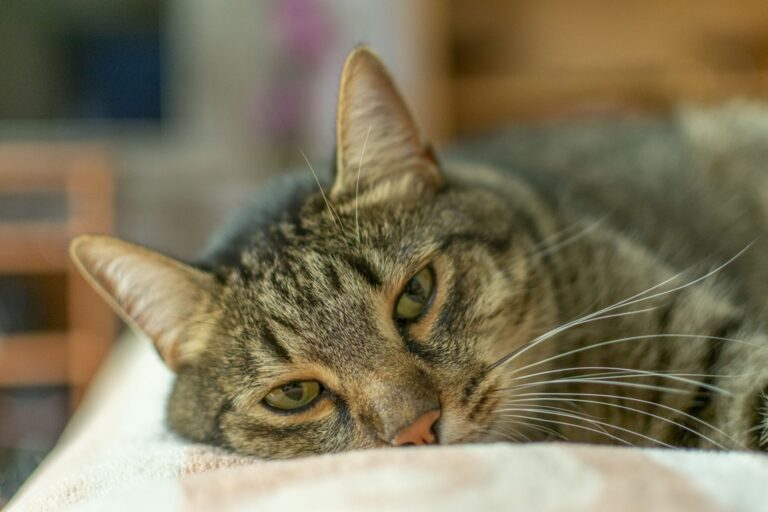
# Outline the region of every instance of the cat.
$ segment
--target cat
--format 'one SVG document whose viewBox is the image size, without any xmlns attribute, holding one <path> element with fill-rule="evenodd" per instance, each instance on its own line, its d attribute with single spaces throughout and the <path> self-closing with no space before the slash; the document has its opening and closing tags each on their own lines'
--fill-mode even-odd
<svg viewBox="0 0 768 512">
<path fill-rule="evenodd" d="M 463 155 L 485 163 L 437 160 L 379 57 L 363 46 L 349 54 L 340 81 L 335 177 L 326 187 L 310 173 L 286 177 L 261 192 L 252 206 L 221 231 L 199 262 L 188 264 L 115 238 L 85 234 L 71 242 L 71 256 L 82 273 L 129 324 L 152 340 L 160 356 L 176 374 L 166 413 L 170 428 L 188 439 L 266 458 L 283 458 L 376 447 L 483 442 L 560 440 L 628 445 L 762 450 L 768 439 L 768 345 L 763 324 L 768 303 L 768 256 L 767 132 L 740 107 L 711 112 L 693 111 L 666 121 L 638 120 L 537 126 L 465 146 Z"/>
</svg>

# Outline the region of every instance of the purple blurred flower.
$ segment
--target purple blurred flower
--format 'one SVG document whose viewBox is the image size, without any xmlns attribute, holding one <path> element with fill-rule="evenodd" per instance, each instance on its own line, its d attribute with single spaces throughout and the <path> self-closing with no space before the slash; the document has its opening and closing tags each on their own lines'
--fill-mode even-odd
<svg viewBox="0 0 768 512">
<path fill-rule="evenodd" d="M 329 14 L 325 6 L 321 0 L 280 0 L 276 2 L 275 19 L 278 37 L 288 50 L 309 64 L 318 64 L 332 40 L 333 30 Z"/>
<path fill-rule="evenodd" d="M 296 82 L 274 84 L 269 92 L 264 96 L 261 101 L 257 101 L 253 109 L 253 120 L 255 125 L 261 128 L 271 136 L 277 138 L 286 138 L 294 136 L 300 132 L 305 108 L 305 92 L 301 84 Z"/>
</svg>

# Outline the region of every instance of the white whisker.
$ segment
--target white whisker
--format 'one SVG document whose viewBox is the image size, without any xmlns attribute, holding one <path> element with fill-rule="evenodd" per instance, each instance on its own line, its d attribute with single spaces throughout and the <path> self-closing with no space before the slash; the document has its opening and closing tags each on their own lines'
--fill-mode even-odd
<svg viewBox="0 0 768 512">
<path fill-rule="evenodd" d="M 547 246 L 546 244 L 549 240 L 565 233 L 579 224 L 575 224 L 564 229 L 557 233 L 546 238 L 536 245 L 542 249 L 529 253 L 528 257 L 535 257 L 550 254 L 556 251 L 564 248 L 574 243 L 587 235 L 604 222 L 604 221 L 608 216 L 607 214 L 597 220 L 589 224 L 574 234 L 564 239 Z"/>
<path fill-rule="evenodd" d="M 585 430 L 604 435 L 616 441 L 629 446 L 634 446 L 634 444 L 624 439 L 614 435 L 601 429 L 594 428 L 568 422 L 537 417 L 526 416 L 518 414 L 511 414 L 507 413 L 503 417 L 516 419 L 533 420 L 558 425 L 568 426 Z"/>
<path fill-rule="evenodd" d="M 508 375 L 513 375 L 527 369 L 578 353 L 614 344 L 640 340 L 664 338 L 698 339 L 704 341 L 726 341 L 740 343 L 755 347 L 760 347 L 760 346 L 746 341 L 730 338 L 689 334 L 653 334 L 649 335 L 632 336 L 604 341 L 575 349 L 558 354 L 512 370 Z M 669 376 L 672 380 L 678 379 L 684 382 L 699 384 L 700 383 L 679 377 Z M 639 372 L 648 373 L 641 370 L 634 370 Z M 620 368 L 615 369 L 620 371 Z"/>
<path fill-rule="evenodd" d="M 327 197 L 324 191 L 317 175 L 315 171 L 308 158 L 300 146 L 299 150 L 302 156 L 309 168 L 314 178 L 327 207 L 333 221 L 335 225 L 343 231 L 343 226 L 341 225 L 341 221 L 331 203 Z"/>
<path fill-rule="evenodd" d="M 537 337 L 500 359 L 489 368 L 492 370 L 508 363 L 539 344 L 566 330 L 584 323 L 616 309 L 652 299 L 690 287 L 710 277 L 729 265 L 748 250 L 755 243 L 753 241 L 731 258 L 713 270 L 687 283 L 662 292 L 646 295 L 654 290 L 680 277 L 683 273 L 679 273 L 641 292 L 607 307 L 559 326 Z"/>
<path fill-rule="evenodd" d="M 506 364 L 523 353 L 529 350 L 538 344 L 572 327 L 606 319 L 627 316 L 644 313 L 658 308 L 658 306 L 653 307 L 637 310 L 600 316 L 589 315 L 589 318 L 585 317 L 552 330 L 545 333 L 531 341 L 524 344 L 519 347 L 500 359 L 489 367 L 490 371 Z"/>
<path fill-rule="evenodd" d="M 633 412 L 659 420 L 673 425 L 679 428 L 687 431 L 708 441 L 722 450 L 726 449 L 724 446 L 705 435 L 687 426 L 675 421 L 644 410 L 610 402 L 569 397 L 565 398 L 547 398 L 543 397 L 539 398 L 523 399 L 514 402 L 563 401 L 585 403 L 604 406 L 608 407 L 612 407 Z M 648 401 L 644 402 L 656 405 L 661 405 Z M 669 408 L 677 412 L 681 412 L 671 408 Z M 590 394 L 584 394 L 583 396 L 587 396 Z M 542 406 L 537 404 L 538 408 Z"/>
<path fill-rule="evenodd" d="M 586 419 L 607 419 L 588 414 L 582 411 L 576 411 L 572 409 L 568 409 L 561 407 L 552 406 L 544 405 L 537 405 L 538 408 L 554 411 L 580 415 L 581 416 Z M 513 399 L 509 400 L 504 400 L 504 406 L 505 408 L 508 404 L 512 404 L 518 401 L 517 399 Z M 497 410 L 503 410 L 502 408 Z"/>
<path fill-rule="evenodd" d="M 545 409 L 535 408 L 507 408 L 503 409 L 500 409 L 499 412 L 527 412 L 535 414 L 545 414 L 557 416 L 561 416 L 584 421 L 588 421 L 589 423 L 619 430 L 658 444 L 668 448 L 674 448 L 673 446 L 653 438 L 632 430 L 605 422 L 596 420 L 591 420 L 577 415 L 566 413 L 551 411 Z"/>
<path fill-rule="evenodd" d="M 598 366 L 579 366 L 573 367 L 558 368 L 514 377 L 510 380 L 517 381 L 548 374 L 586 370 L 614 370 L 616 371 L 588 374 L 579 374 L 578 376 L 583 378 L 590 377 L 609 377 L 618 378 L 655 376 L 662 377 L 669 375 L 684 377 L 715 377 L 719 378 L 732 377 L 734 375 L 722 374 L 708 374 L 668 372 L 659 372 L 643 371 L 640 373 L 635 369 L 631 368 Z"/>
<path fill-rule="evenodd" d="M 731 436 L 713 425 L 695 416 L 670 406 L 647 400 L 631 397 L 615 395 L 592 393 L 554 393 L 545 392 L 541 393 L 529 393 L 518 395 L 509 402 L 525 401 L 548 400 L 556 400 L 584 402 L 583 399 L 570 397 L 582 397 L 611 398 L 635 402 L 654 406 L 673 412 L 698 423 L 718 433 L 732 441 L 741 448 L 746 449 L 744 446 Z M 660 417 L 654 415 L 643 411 L 637 410 L 643 414 L 647 414 L 660 419 L 666 422 L 670 422 L 686 430 L 693 431 L 686 427 L 666 418 Z M 698 432 L 693 432 L 723 449 L 721 445 Z M 606 402 L 596 401 L 594 403 L 619 407 L 626 407 Z M 551 396 L 563 396 L 569 398 L 547 398 Z M 525 398 L 529 396 L 533 398 Z"/>
<path fill-rule="evenodd" d="M 500 389 L 511 391 L 523 389 L 528 389 L 553 384 L 572 384 L 576 383 L 589 384 L 610 385 L 620 387 L 660 391 L 681 395 L 690 394 L 690 391 L 685 390 L 678 388 L 673 388 L 664 386 L 660 386 L 626 382 L 616 382 L 599 379 L 567 378 L 546 381 L 530 383 L 507 387 Z"/>
<path fill-rule="evenodd" d="M 516 421 L 516 424 L 523 425 L 533 429 L 533 430 L 541 432 L 550 436 L 558 438 L 564 441 L 569 441 L 569 439 L 564 435 L 560 433 L 555 430 L 545 426 L 527 422 Z"/>
<path fill-rule="evenodd" d="M 516 443 L 521 443 L 521 438 L 516 437 L 517 432 L 505 432 L 494 428 L 488 427 L 479 430 L 478 432 L 482 435 L 485 434 L 489 434 L 499 436 L 503 438 L 508 441 Z M 530 439 L 527 440 L 530 442 Z"/>
</svg>

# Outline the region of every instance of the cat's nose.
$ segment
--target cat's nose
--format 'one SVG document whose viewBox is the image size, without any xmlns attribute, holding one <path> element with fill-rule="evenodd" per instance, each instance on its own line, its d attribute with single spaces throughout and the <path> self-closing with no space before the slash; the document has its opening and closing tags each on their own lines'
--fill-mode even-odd
<svg viewBox="0 0 768 512">
<path fill-rule="evenodd" d="M 413 422 L 402 429 L 395 435 L 391 441 L 392 446 L 418 445 L 433 444 L 437 441 L 433 430 L 433 426 L 440 416 L 440 409 L 434 409 L 423 414 Z"/>
</svg>

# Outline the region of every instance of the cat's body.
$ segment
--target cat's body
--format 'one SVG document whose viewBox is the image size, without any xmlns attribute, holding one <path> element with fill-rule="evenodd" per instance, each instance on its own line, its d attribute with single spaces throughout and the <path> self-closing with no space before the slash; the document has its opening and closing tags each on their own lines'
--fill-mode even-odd
<svg viewBox="0 0 768 512">
<path fill-rule="evenodd" d="M 561 227 L 579 226 L 545 247 L 562 294 L 558 323 L 565 323 L 654 287 L 675 274 L 685 276 L 652 291 L 659 298 L 611 311 L 615 313 L 652 306 L 658 309 L 642 314 L 594 322 L 552 338 L 555 353 L 577 350 L 594 343 L 626 337 L 631 340 L 583 351 L 557 361 L 555 368 L 595 366 L 674 373 L 701 384 L 693 395 L 662 392 L 658 389 L 618 389 L 610 384 L 570 383 L 557 385 L 557 391 L 569 394 L 592 417 L 648 436 L 633 442 L 652 446 L 661 441 L 674 446 L 713 446 L 713 440 L 726 447 L 761 448 L 766 432 L 766 339 L 763 333 L 768 303 L 768 237 L 768 113 L 759 105 L 734 104 L 716 109 L 684 110 L 667 120 L 640 119 L 567 123 L 512 131 L 472 145 L 463 158 L 490 163 L 497 173 L 511 174 L 532 187 Z M 649 376 L 629 381 L 675 388 L 681 381 Z M 578 426 L 568 437 L 598 441 L 605 433 L 586 432 Z M 608 401 L 619 406 L 607 408 L 594 401 Z M 637 337 L 648 334 L 663 334 L 646 341 Z M 704 426 L 709 421 L 729 435 Z M 626 439 L 627 431 L 606 429 Z M 607 394 L 624 395 L 624 400 L 608 399 Z M 707 386 L 720 387 L 732 396 L 712 390 Z M 565 416 L 552 419 L 577 423 Z M 559 372 L 547 376 L 579 375 Z M 707 341 L 694 335 L 713 336 Z M 625 408 L 642 409 L 644 415 Z M 670 288 L 686 287 L 668 294 Z"/>
<path fill-rule="evenodd" d="M 567 222 L 577 222 L 581 219 L 602 219 L 601 226 L 612 228 L 679 269 L 727 261 L 746 246 L 754 243 L 754 248 L 724 269 L 741 304 L 762 316 L 768 309 L 768 298 L 763 285 L 768 282 L 768 268 L 765 264 L 768 244 L 764 238 L 768 230 L 768 109 L 761 104 L 737 102 L 723 107 L 704 109 L 684 109 L 666 119 L 638 118 L 566 122 L 512 130 L 471 144 L 457 153 L 465 161 L 487 163 L 502 172 L 509 172 L 523 180 Z"/>
<path fill-rule="evenodd" d="M 768 299 L 761 286 L 768 281 L 766 231 L 768 222 L 762 137 L 735 113 L 689 114 L 672 122 L 605 123 L 532 129 L 467 148 L 462 155 L 478 163 L 445 163 L 440 167 L 418 133 L 380 63 L 365 49 L 351 55 L 341 82 L 337 173 L 332 187 L 320 193 L 311 174 L 276 185 L 221 236 L 195 268 L 116 240 L 86 237 L 73 245 L 73 257 L 127 320 L 149 335 L 178 376 L 169 404 L 169 425 L 189 438 L 263 456 L 280 457 L 390 445 L 540 439 L 656 445 L 761 449 L 766 431 L 764 390 L 768 388 L 768 341 L 761 332 Z"/>
</svg>

